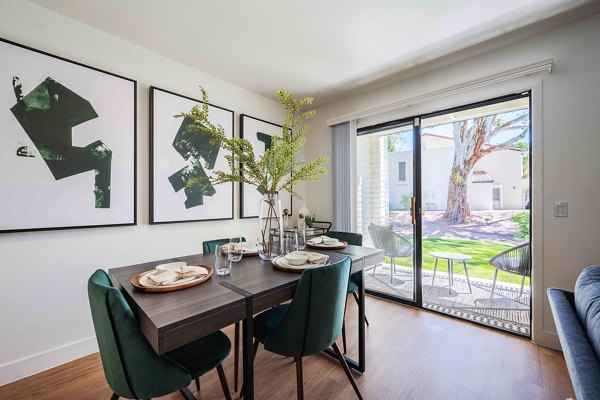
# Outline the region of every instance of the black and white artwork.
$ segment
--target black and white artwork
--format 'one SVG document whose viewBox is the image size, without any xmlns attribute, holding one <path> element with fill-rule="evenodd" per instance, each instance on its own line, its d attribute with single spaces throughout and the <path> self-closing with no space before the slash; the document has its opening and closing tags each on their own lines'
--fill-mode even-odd
<svg viewBox="0 0 600 400">
<path fill-rule="evenodd" d="M 150 87 L 151 133 L 150 157 L 151 167 L 151 194 L 150 221 L 154 224 L 161 223 L 184 222 L 226 219 L 233 219 L 233 183 L 213 185 L 208 178 L 213 170 L 228 170 L 225 153 L 218 144 L 213 143 L 210 134 L 201 132 L 187 132 L 187 126 L 193 122 L 187 118 L 176 118 L 175 115 L 190 111 L 194 105 L 201 105 L 201 101 L 173 93 L 159 88 Z M 215 125 L 221 125 L 227 134 L 233 135 L 234 112 L 214 105 L 209 105 L 209 119 Z"/>
<path fill-rule="evenodd" d="M 136 224 L 136 81 L 0 39 L 0 161 L 0 232 L 128 225 Z"/>
<path fill-rule="evenodd" d="M 257 157 L 263 154 L 266 149 L 270 147 L 272 135 L 281 135 L 282 131 L 282 126 L 243 114 L 240 117 L 240 127 L 241 137 L 249 140 L 253 146 L 255 154 Z M 240 183 L 240 190 L 241 195 L 240 204 L 240 218 L 253 218 L 258 217 L 259 211 L 259 203 L 263 196 L 262 188 L 258 188 L 244 183 Z M 282 210 L 288 209 L 289 213 L 292 214 L 292 197 L 287 191 L 279 194 Z"/>
</svg>

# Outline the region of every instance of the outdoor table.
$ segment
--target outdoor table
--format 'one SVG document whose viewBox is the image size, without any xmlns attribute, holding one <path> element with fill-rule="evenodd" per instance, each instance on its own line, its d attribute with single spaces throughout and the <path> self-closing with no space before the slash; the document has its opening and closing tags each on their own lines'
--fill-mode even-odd
<svg viewBox="0 0 600 400">
<path fill-rule="evenodd" d="M 254 314 L 291 299 L 302 274 L 285 272 L 275 269 L 269 261 L 264 261 L 257 257 L 244 257 L 240 262 L 234 263 L 231 273 L 225 276 L 213 275 L 208 281 L 196 286 L 173 292 L 149 293 L 134 288 L 130 282 L 133 277 L 141 272 L 152 269 L 158 264 L 177 261 L 209 265 L 213 264 L 214 256 L 210 254 L 200 254 L 110 269 L 109 274 L 113 285 L 122 291 L 137 318 L 142 332 L 157 354 L 162 354 L 191 342 L 236 322 L 243 321 L 243 367 L 244 399 L 250 400 L 254 399 L 254 382 L 252 356 L 253 322 Z M 361 372 L 365 372 L 365 326 L 364 319 L 365 311 L 363 270 L 384 260 L 383 250 L 356 246 L 348 246 L 342 250 L 334 251 L 319 250 L 321 253 L 329 255 L 331 262 L 337 262 L 350 255 L 352 261 L 351 271 L 359 285 L 358 346 L 358 362 L 346 357 L 349 367 Z M 326 353 L 335 357 L 332 351 Z"/>
<path fill-rule="evenodd" d="M 435 263 L 433 276 L 432 283 L 432 287 L 435 280 L 435 277 L 439 258 L 446 259 L 448 266 L 449 288 L 449 293 L 452 293 L 452 288 L 454 276 L 454 261 L 462 261 L 466 276 L 469 288 L 470 294 L 472 291 L 467 268 L 466 261 L 472 259 L 471 256 L 459 253 L 449 252 L 433 252 L 428 253 L 435 258 Z"/>
</svg>

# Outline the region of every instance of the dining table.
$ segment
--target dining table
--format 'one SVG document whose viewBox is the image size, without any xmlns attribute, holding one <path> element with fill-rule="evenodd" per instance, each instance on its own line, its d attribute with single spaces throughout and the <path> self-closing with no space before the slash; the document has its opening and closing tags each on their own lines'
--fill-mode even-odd
<svg viewBox="0 0 600 400">
<path fill-rule="evenodd" d="M 201 284 L 176 291 L 164 292 L 147 292 L 134 287 L 131 282 L 134 277 L 161 264 L 181 261 L 192 264 L 213 266 L 214 254 L 196 254 L 108 269 L 109 275 L 114 286 L 121 290 L 138 321 L 142 332 L 156 353 L 161 355 L 237 322 L 242 321 L 242 345 L 243 387 L 245 400 L 254 399 L 254 379 L 252 345 L 253 337 L 253 316 L 257 313 L 292 299 L 301 274 L 277 270 L 270 261 L 261 259 L 257 256 L 244 256 L 240 262 L 234 262 L 230 274 L 222 276 L 213 273 L 212 277 Z M 328 256 L 332 264 L 348 256 L 352 259 L 351 273 L 359 288 L 358 325 L 358 360 L 345 357 L 349 367 L 363 373 L 365 372 L 365 295 L 363 270 L 384 260 L 383 250 L 359 246 L 349 245 L 342 250 L 310 249 Z M 323 352 L 335 358 L 334 350 L 328 349 Z"/>
</svg>

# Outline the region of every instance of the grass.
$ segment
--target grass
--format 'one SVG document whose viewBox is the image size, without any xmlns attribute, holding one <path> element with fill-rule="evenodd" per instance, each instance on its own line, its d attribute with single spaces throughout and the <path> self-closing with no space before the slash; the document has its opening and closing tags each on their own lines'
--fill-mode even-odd
<svg viewBox="0 0 600 400">
<path fill-rule="evenodd" d="M 494 274 L 495 268 L 489 264 L 489 260 L 495 255 L 513 246 L 501 244 L 489 242 L 457 239 L 430 238 L 423 238 L 423 269 L 433 271 L 435 262 L 435 258 L 430 255 L 431 252 L 452 252 L 465 254 L 471 256 L 473 260 L 467 261 L 468 272 L 470 277 L 487 279 L 492 280 Z M 520 284 L 522 277 L 518 275 L 508 273 L 503 271 L 499 271 L 498 276 L 498 282 L 515 283 Z M 412 260 L 408 258 L 397 258 L 395 264 L 410 267 Z M 455 273 L 464 275 L 463 263 L 455 262 L 454 267 Z M 438 271 L 447 272 L 447 261 L 440 259 L 438 263 Z M 529 285 L 529 278 L 526 278 L 525 285 Z M 390 263 L 390 258 L 386 256 L 386 262 Z"/>
</svg>

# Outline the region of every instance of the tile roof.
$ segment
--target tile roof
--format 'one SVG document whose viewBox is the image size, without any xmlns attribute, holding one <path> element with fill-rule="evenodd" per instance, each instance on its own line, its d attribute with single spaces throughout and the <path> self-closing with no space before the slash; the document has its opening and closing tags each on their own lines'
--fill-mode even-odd
<svg viewBox="0 0 600 400">
<path fill-rule="evenodd" d="M 478 171 L 474 171 L 473 174 L 473 183 L 493 183 L 494 179 L 485 171 L 480 171 L 482 170 Z"/>
</svg>

